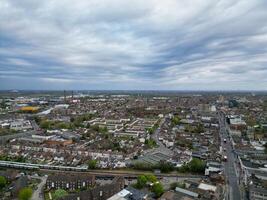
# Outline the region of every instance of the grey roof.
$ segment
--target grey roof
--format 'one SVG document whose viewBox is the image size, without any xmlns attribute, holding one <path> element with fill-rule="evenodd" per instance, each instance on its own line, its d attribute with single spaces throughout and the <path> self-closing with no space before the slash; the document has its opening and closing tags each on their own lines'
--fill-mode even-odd
<svg viewBox="0 0 267 200">
<path fill-rule="evenodd" d="M 142 191 L 129 186 L 129 187 L 126 188 L 126 190 L 127 190 L 132 194 L 128 194 L 125 198 L 128 200 L 143 200 L 144 198 L 147 194 Z"/>
<path fill-rule="evenodd" d="M 199 196 L 199 194 L 191 191 L 189 190 L 184 189 L 179 187 L 176 187 L 175 191 L 178 192 L 188 195 L 188 196 L 197 197 Z"/>
<path fill-rule="evenodd" d="M 89 174 L 81 174 L 77 173 L 73 174 L 72 172 L 72 174 L 66 173 L 59 173 L 51 175 L 50 175 L 47 180 L 48 181 L 55 181 L 53 182 L 60 181 L 69 181 L 67 182 L 82 181 L 93 180 L 94 178 L 94 176 Z"/>
</svg>

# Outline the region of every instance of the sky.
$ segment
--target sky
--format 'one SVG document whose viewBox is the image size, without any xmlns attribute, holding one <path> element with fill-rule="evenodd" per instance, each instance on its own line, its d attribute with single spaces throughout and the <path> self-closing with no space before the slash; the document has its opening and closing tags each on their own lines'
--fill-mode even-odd
<svg viewBox="0 0 267 200">
<path fill-rule="evenodd" d="M 0 0 L 0 90 L 16 89 L 21 90 L 122 90 L 267 90 L 267 0 L 261 0 L 140 0 L 47 0 L 43 1 L 29 0 Z"/>
</svg>

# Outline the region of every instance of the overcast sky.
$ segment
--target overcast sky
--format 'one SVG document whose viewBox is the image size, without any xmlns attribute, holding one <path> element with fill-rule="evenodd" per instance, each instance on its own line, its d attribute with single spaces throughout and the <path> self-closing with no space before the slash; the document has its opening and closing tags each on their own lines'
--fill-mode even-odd
<svg viewBox="0 0 267 200">
<path fill-rule="evenodd" d="M 0 89 L 141 89 L 148 90 L 152 89 L 195 90 L 267 90 L 267 0 L 261 0 L 98 0 L 42 0 L 0 0 Z"/>
</svg>

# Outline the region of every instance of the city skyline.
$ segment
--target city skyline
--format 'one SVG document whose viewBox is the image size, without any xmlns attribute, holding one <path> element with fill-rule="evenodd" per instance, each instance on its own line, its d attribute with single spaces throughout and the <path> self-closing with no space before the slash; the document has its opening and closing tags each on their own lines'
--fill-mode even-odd
<svg viewBox="0 0 267 200">
<path fill-rule="evenodd" d="M 14 89 L 23 90 L 113 90 L 266 90 L 267 82 L 267 21 L 267 4 L 265 0 L 245 1 L 226 0 L 217 2 L 209 0 L 187 1 L 125 1 L 120 0 L 112 1 L 79 1 L 74 3 L 70 1 L 51 1 L 37 2 L 32 0 L 22 1 L 16 1 L 2 0 L 0 6 L 0 90 L 10 90 Z"/>
</svg>

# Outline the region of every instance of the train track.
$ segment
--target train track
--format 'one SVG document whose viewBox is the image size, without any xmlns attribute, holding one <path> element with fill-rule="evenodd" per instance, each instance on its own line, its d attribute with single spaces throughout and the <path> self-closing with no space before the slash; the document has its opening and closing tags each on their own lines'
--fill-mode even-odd
<svg viewBox="0 0 267 200">
<path fill-rule="evenodd" d="M 133 171 L 105 170 L 106 169 L 100 170 L 91 170 L 84 167 L 75 167 L 63 166 L 45 165 L 39 164 L 23 163 L 8 161 L 0 161 L 0 167 L 9 168 L 21 169 L 28 170 L 36 170 L 46 172 L 63 172 L 80 173 L 92 174 L 92 175 L 108 177 L 121 176 L 132 178 L 136 178 L 137 176 L 142 175 L 148 173 L 153 174 L 159 178 L 167 177 L 180 178 L 201 178 L 205 176 L 188 174 L 166 173 L 157 173 L 142 171 Z"/>
</svg>

